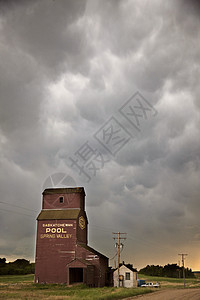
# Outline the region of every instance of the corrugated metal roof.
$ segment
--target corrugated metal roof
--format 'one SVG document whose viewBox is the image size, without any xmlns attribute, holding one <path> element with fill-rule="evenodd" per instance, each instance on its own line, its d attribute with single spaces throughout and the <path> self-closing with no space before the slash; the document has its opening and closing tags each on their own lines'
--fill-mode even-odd
<svg viewBox="0 0 200 300">
<path fill-rule="evenodd" d="M 85 192 L 83 187 L 77 187 L 75 188 L 49 188 L 44 190 L 43 195 L 50 194 L 64 194 L 79 193 L 84 193 L 85 196 Z"/>
<path fill-rule="evenodd" d="M 107 259 L 109 258 L 107 257 L 101 253 L 97 251 L 91 247 L 87 245 L 78 243 L 78 245 L 95 254 L 99 256 L 101 256 Z"/>
<path fill-rule="evenodd" d="M 78 258 L 76 258 L 74 259 L 67 264 L 68 266 L 73 263 L 73 262 L 78 260 L 79 261 L 85 265 L 89 266 L 93 266 L 94 268 L 94 265 L 90 262 L 89 262 L 86 260 Z"/>
<path fill-rule="evenodd" d="M 80 211 L 79 209 L 74 209 L 56 210 L 50 209 L 48 210 L 42 210 L 39 215 L 38 214 L 37 220 L 48 220 L 71 219 L 77 219 L 78 216 Z"/>
</svg>

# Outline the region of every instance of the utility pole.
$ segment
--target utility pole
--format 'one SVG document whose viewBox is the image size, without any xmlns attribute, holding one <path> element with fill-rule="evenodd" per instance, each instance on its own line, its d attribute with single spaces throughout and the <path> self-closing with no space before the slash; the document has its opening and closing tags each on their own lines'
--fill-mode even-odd
<svg viewBox="0 0 200 300">
<path fill-rule="evenodd" d="M 180 278 L 180 259 L 178 262 L 178 267 L 179 267 L 178 271 L 179 275 L 179 280 Z"/>
<path fill-rule="evenodd" d="M 113 232 L 113 235 L 116 235 L 112 238 L 115 240 L 117 240 L 117 243 L 116 243 L 118 251 L 118 287 L 120 287 L 120 279 L 119 275 L 120 276 L 119 272 L 120 256 L 120 249 L 121 245 L 123 248 L 123 243 L 122 245 L 121 240 L 125 240 L 126 238 L 127 237 L 122 237 L 120 236 L 128 233 L 124 233 L 116 232 L 118 233 Z"/>
<path fill-rule="evenodd" d="M 180 254 L 177 255 L 180 255 L 182 257 L 182 261 L 183 271 L 184 285 L 184 289 L 185 287 L 185 269 L 184 264 L 185 256 L 189 255 L 187 254 L 182 254 L 184 253 Z"/>
</svg>

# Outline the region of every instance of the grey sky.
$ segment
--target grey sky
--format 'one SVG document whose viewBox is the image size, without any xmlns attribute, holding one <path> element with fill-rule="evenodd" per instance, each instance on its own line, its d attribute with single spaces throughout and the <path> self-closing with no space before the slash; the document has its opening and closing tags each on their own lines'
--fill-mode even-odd
<svg viewBox="0 0 200 300">
<path fill-rule="evenodd" d="M 180 251 L 188 254 L 187 265 L 195 270 L 200 269 L 199 245 L 200 241 L 199 203 L 200 189 L 200 96 L 199 87 L 200 69 L 199 65 L 200 57 L 200 7 L 197 1 L 147 1 L 143 0 L 125 1 L 78 1 L 45 0 L 41 1 L 0 1 L 0 188 L 1 192 L 0 205 L 0 257 L 6 257 L 10 260 L 21 257 L 34 260 L 36 217 L 41 208 L 41 195 L 44 182 L 50 175 L 61 172 L 71 176 L 78 186 L 84 186 L 87 194 L 86 202 L 89 221 L 89 244 L 111 258 L 115 253 L 114 242 L 112 238 L 112 231 L 128 232 L 121 258 L 139 268 L 147 264 L 161 264 L 177 262 Z M 114 156 L 110 155 L 95 139 L 94 135 L 110 117 L 115 117 L 134 137 Z M 75 152 L 87 141 L 109 160 L 89 183 L 74 167 L 70 167 L 69 157 L 73 157 Z M 143 119 L 140 133 L 120 114 L 119 109 L 137 90 L 157 110 L 157 116 L 149 114 L 147 120 Z"/>
</svg>

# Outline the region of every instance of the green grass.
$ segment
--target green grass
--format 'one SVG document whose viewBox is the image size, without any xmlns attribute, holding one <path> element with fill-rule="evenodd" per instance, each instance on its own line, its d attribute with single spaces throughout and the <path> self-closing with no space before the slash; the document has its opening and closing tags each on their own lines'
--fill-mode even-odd
<svg viewBox="0 0 200 300">
<path fill-rule="evenodd" d="M 122 299 L 124 298 L 157 291 L 157 289 L 139 288 L 116 288 L 112 287 L 94 288 L 89 288 L 84 285 L 78 285 L 71 287 L 67 287 L 66 285 L 52 284 L 33 284 L 34 275 L 14 275 L 0 276 L 0 299 L 29 299 L 27 300 L 36 299 L 62 300 L 66 299 L 79 300 L 77 299 L 91 300 Z M 139 278 L 147 281 L 151 281 L 155 282 L 157 281 L 161 283 L 161 288 L 183 288 L 183 279 L 160 277 L 155 277 L 139 274 Z M 186 279 L 186 286 L 189 287 L 200 287 L 200 279 Z"/>
<path fill-rule="evenodd" d="M 183 288 L 184 286 L 184 279 L 163 277 L 151 276 L 146 275 L 142 274 L 138 274 L 139 279 L 143 279 L 147 281 L 145 282 L 159 282 L 161 286 L 161 288 Z M 185 284 L 187 288 L 200 288 L 200 278 L 189 278 L 185 279 Z"/>
<path fill-rule="evenodd" d="M 179 283 L 183 283 L 184 281 L 184 279 L 182 278 L 179 279 L 179 278 L 160 277 L 154 276 L 150 276 L 142 274 L 138 274 L 138 277 L 139 279 L 143 279 L 149 281 L 154 281 L 161 282 L 166 281 L 164 282 Z M 185 281 L 187 283 L 200 282 L 200 280 L 199 280 L 195 278 L 186 278 Z"/>
<path fill-rule="evenodd" d="M 146 289 L 139 289 L 133 288 L 129 289 L 123 288 L 105 287 L 101 288 L 94 288 L 80 287 L 76 288 L 72 287 L 66 287 L 62 288 L 53 286 L 55 287 L 50 287 L 46 290 L 44 294 L 50 296 L 69 296 L 71 300 L 72 299 L 81 299 L 79 298 L 86 299 L 97 299 L 101 300 L 106 299 L 121 299 L 127 297 L 143 294 L 152 292 Z"/>
<path fill-rule="evenodd" d="M 128 288 L 116 288 L 112 287 L 94 288 L 89 288 L 85 285 L 81 285 L 70 287 L 65 286 L 67 285 L 51 284 L 33 284 L 34 275 L 11 275 L 9 276 L 0 276 L 0 299 L 50 299 L 71 299 L 76 300 L 81 299 L 92 300 L 121 299 L 142 294 L 148 293 L 153 291 L 148 289 L 134 288 L 126 289 Z"/>
<path fill-rule="evenodd" d="M 29 281 L 33 282 L 34 280 L 34 274 L 29 274 L 27 275 L 0 275 L 0 283 L 10 283 L 25 282 Z"/>
</svg>

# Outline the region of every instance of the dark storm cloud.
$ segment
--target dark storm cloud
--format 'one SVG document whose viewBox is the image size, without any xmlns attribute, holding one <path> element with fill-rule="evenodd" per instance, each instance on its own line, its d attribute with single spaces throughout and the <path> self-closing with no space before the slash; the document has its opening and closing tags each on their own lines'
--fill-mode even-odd
<svg viewBox="0 0 200 300">
<path fill-rule="evenodd" d="M 50 75 L 54 77 L 63 72 L 67 69 L 68 72 L 72 68 L 74 72 L 75 70 L 80 71 L 84 69 L 83 62 L 87 60 L 89 50 L 89 46 L 83 32 L 83 25 L 81 19 L 85 10 L 85 1 L 68 1 L 64 2 L 60 1 L 37 1 L 31 2 L 26 2 L 26 5 L 16 5 L 7 10 L 3 16 L 3 20 L 6 31 L 5 38 L 7 43 L 16 48 L 19 48 L 27 54 L 28 54 L 36 60 L 40 67 L 47 68 L 43 70 L 44 74 L 48 76 Z"/>
<path fill-rule="evenodd" d="M 113 256 L 111 234 L 113 230 L 127 231 L 129 238 L 125 254 L 126 259 L 134 260 L 136 267 L 149 262 L 141 257 L 139 253 L 147 254 L 152 263 L 160 263 L 164 261 L 162 253 L 175 260 L 179 250 L 184 251 L 189 241 L 198 241 L 199 216 L 200 134 L 199 89 L 198 85 L 200 52 L 198 39 L 199 33 L 198 3 L 194 1 L 163 2 L 159 1 L 57 1 L 19 1 L 1 2 L 0 25 L 0 89 L 1 93 L 0 128 L 0 162 L 1 166 L 0 181 L 2 201 L 10 205 L 1 203 L 1 253 L 12 257 L 23 256 L 34 259 L 35 226 L 34 219 L 41 206 L 41 191 L 43 184 L 48 176 L 57 172 L 63 172 L 72 177 L 78 186 L 85 186 L 87 197 L 86 201 L 90 226 L 90 241 L 92 245 L 109 256 Z M 108 155 L 109 160 L 89 183 L 74 169 L 69 166 L 67 159 L 77 151 L 84 142 L 88 141 L 105 155 L 106 151 L 94 138 L 94 134 L 112 115 L 134 136 L 114 157 Z M 120 113 L 119 109 L 138 89 L 158 112 L 156 116 L 142 122 L 141 132 L 137 132 Z M 22 210 L 12 205 L 13 204 L 32 210 Z M 196 259 L 196 249 L 194 245 L 191 249 Z M 196 261 L 191 261 L 193 268 Z"/>
<path fill-rule="evenodd" d="M 184 8 L 184 9 L 187 13 L 191 13 L 191 14 L 199 16 L 200 10 L 200 4 L 198 0 L 192 0 L 188 2 L 187 0 L 181 0 L 179 1 L 181 6 L 182 4 Z"/>
</svg>

